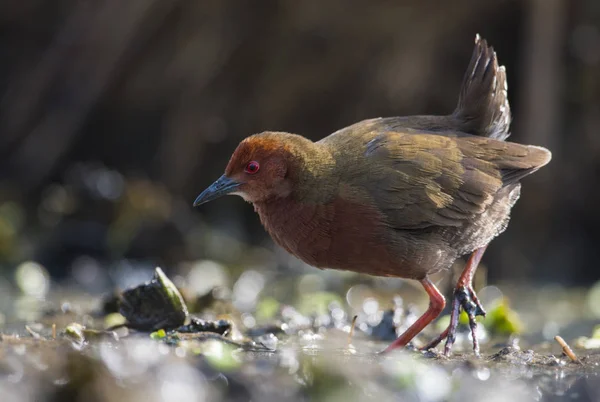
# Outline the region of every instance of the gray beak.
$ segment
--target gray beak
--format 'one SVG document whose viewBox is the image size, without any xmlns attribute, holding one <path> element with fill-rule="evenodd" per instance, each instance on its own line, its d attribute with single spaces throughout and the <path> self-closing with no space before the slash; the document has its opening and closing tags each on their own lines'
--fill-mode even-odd
<svg viewBox="0 0 600 402">
<path fill-rule="evenodd" d="M 222 196 L 226 195 L 235 191 L 241 184 L 223 175 L 209 187 L 200 194 L 195 200 L 193 205 L 194 207 L 216 199 Z"/>
</svg>

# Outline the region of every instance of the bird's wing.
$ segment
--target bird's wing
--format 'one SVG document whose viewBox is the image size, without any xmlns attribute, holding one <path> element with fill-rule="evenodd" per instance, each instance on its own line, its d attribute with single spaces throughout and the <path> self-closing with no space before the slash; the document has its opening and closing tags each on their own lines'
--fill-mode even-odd
<svg viewBox="0 0 600 402">
<path fill-rule="evenodd" d="M 485 211 L 501 188 L 517 181 L 550 161 L 550 152 L 542 148 L 500 141 L 482 137 L 430 134 L 416 134 L 393 132 L 385 132 L 376 136 L 367 143 L 364 150 L 364 157 L 368 159 L 368 174 L 364 176 L 364 183 L 380 211 L 386 215 L 389 224 L 396 229 L 420 229 L 435 226 L 460 226 L 467 220 Z"/>
</svg>

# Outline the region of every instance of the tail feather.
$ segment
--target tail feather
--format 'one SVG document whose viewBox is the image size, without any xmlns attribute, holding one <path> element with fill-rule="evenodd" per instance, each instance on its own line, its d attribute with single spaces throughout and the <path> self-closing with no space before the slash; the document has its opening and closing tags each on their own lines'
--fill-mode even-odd
<svg viewBox="0 0 600 402">
<path fill-rule="evenodd" d="M 507 95 L 507 87 L 506 72 L 504 66 L 499 66 L 496 54 L 492 47 L 488 47 L 486 40 L 476 35 L 475 46 L 470 63 L 463 79 L 457 107 L 452 116 L 463 124 L 466 132 L 499 140 L 505 140 L 510 135 L 509 130 L 511 119 L 511 113 Z"/>
</svg>

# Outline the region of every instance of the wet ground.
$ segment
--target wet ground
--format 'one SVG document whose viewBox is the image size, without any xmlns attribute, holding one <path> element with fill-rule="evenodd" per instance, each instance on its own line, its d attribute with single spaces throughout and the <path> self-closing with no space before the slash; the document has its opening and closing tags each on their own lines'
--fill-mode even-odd
<svg viewBox="0 0 600 402">
<path fill-rule="evenodd" d="M 520 289 L 506 286 L 504 295 L 497 287 L 486 287 L 479 293 L 488 307 L 488 317 L 478 325 L 483 354 L 478 359 L 470 349 L 469 328 L 462 324 L 452 357 L 440 355 L 442 347 L 422 353 L 413 348 L 384 355 L 378 354 L 400 332 L 416 319 L 426 304 L 415 289 L 406 288 L 393 297 L 363 285 L 351 286 L 344 296 L 322 291 L 302 295 L 295 303 L 284 304 L 268 297 L 258 301 L 251 310 L 235 302 L 235 297 L 183 298 L 168 278 L 156 274 L 153 280 L 133 290 L 100 297 L 69 290 L 49 292 L 43 300 L 21 295 L 8 300 L 5 293 L 3 308 L 12 303 L 14 315 L 5 314 L 0 339 L 0 392 L 2 401 L 211 401 L 433 401 L 600 401 L 600 335 L 593 332 L 596 321 L 592 314 L 597 290 Z M 417 347 L 433 337 L 448 321 L 443 316 L 414 341 Z M 570 359 L 553 337 L 560 332 L 577 356 Z M 252 288 L 252 278 L 245 277 L 243 289 Z"/>
<path fill-rule="evenodd" d="M 491 355 L 486 353 L 480 358 L 458 353 L 447 359 L 433 352 L 423 353 L 407 351 L 381 356 L 376 353 L 384 345 L 365 340 L 356 340 L 349 346 L 341 348 L 348 335 L 325 330 L 321 335 L 306 334 L 279 341 L 274 350 L 266 350 L 262 347 L 248 349 L 216 337 L 203 335 L 184 337 L 172 344 L 141 335 L 127 336 L 118 340 L 110 337 L 80 342 L 61 336 L 54 340 L 45 338 L 4 336 L 1 344 L 0 385 L 4 401 L 76 400 L 97 401 L 174 401 L 178 400 L 211 401 L 227 400 L 288 401 L 320 400 L 337 401 L 388 400 L 411 401 L 544 401 L 567 400 L 597 401 L 600 396 L 600 354 L 596 352 L 579 353 L 582 358 L 580 363 L 575 363 L 562 356 L 523 350 L 517 347 L 506 347 Z"/>
</svg>

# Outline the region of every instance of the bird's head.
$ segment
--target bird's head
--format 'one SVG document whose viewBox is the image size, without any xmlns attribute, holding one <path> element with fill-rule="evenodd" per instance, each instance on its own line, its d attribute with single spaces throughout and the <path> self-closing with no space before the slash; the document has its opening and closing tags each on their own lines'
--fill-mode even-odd
<svg viewBox="0 0 600 402">
<path fill-rule="evenodd" d="M 294 149 L 294 144 L 299 141 L 297 137 L 312 144 L 309 140 L 292 134 L 267 132 L 251 136 L 243 140 L 234 152 L 225 170 L 225 174 L 199 195 L 195 201 L 194 207 L 228 194 L 238 195 L 250 202 L 260 202 L 275 197 L 284 197 L 290 194 L 292 187 L 292 181 L 289 174 L 297 153 Z"/>
</svg>

